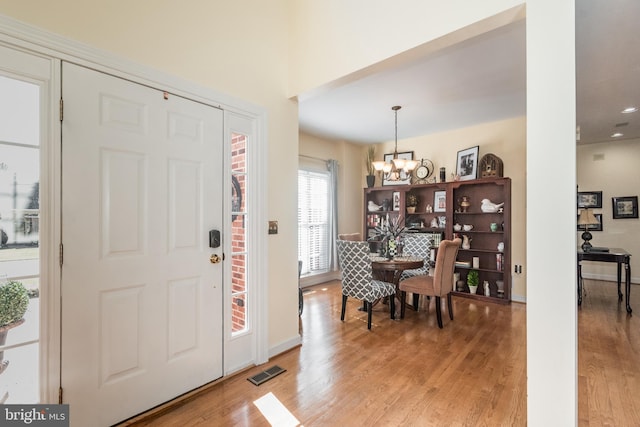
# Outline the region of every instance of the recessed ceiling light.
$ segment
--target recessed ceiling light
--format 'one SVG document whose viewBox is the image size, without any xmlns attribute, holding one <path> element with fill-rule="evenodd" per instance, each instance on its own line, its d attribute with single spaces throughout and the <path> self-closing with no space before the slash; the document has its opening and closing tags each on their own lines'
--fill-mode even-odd
<svg viewBox="0 0 640 427">
<path fill-rule="evenodd" d="M 617 133 L 612 134 L 611 137 L 615 138 L 623 136 L 623 133 L 615 132 Z"/>
<path fill-rule="evenodd" d="M 626 114 L 631 113 L 638 111 L 638 108 L 636 107 L 629 107 L 622 110 L 622 113 Z"/>
</svg>

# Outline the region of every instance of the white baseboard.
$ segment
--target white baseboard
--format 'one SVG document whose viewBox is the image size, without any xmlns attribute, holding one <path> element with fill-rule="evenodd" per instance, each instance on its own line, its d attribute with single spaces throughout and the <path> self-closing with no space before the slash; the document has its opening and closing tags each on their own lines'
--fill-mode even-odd
<svg viewBox="0 0 640 427">
<path fill-rule="evenodd" d="M 522 303 L 526 303 L 526 296 L 518 295 L 511 295 L 511 301 Z"/>
<path fill-rule="evenodd" d="M 300 286 L 303 288 L 335 280 L 340 280 L 341 278 L 340 271 L 334 271 L 326 273 L 319 274 L 302 278 L 300 280 Z"/>
<path fill-rule="evenodd" d="M 275 356 L 291 349 L 300 345 L 302 341 L 300 335 L 295 337 L 281 343 L 273 347 L 269 348 L 269 359 Z"/>
</svg>

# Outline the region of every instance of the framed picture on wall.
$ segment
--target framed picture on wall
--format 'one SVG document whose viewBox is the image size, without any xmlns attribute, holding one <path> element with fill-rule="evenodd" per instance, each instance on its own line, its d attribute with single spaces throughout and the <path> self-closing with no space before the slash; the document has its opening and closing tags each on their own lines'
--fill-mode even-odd
<svg viewBox="0 0 640 427">
<path fill-rule="evenodd" d="M 478 160 L 479 146 L 475 146 L 464 150 L 458 151 L 456 167 L 456 175 L 458 175 L 461 181 L 470 180 L 474 180 L 477 176 Z"/>
<path fill-rule="evenodd" d="M 393 205 L 393 210 L 395 211 L 399 211 L 400 209 L 400 192 L 396 191 L 394 191 L 392 195 Z"/>
<path fill-rule="evenodd" d="M 602 191 L 596 191 L 592 192 L 577 192 L 577 208 L 602 208 Z"/>
<path fill-rule="evenodd" d="M 612 198 L 613 219 L 634 218 L 638 218 L 638 196 L 629 196 L 627 197 L 616 197 Z"/>
</svg>

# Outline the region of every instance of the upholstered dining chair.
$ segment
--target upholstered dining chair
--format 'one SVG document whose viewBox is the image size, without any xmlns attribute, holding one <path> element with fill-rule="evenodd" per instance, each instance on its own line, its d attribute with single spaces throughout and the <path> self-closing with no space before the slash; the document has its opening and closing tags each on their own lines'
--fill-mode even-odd
<svg viewBox="0 0 640 427">
<path fill-rule="evenodd" d="M 433 276 L 424 275 L 411 277 L 399 283 L 399 288 L 401 292 L 401 318 L 404 318 L 406 294 L 408 292 L 418 295 L 434 296 L 435 300 L 437 320 L 439 328 L 443 328 L 442 322 L 441 305 L 441 297 L 446 295 L 448 305 L 449 317 L 453 321 L 453 313 L 451 295 L 453 288 L 453 277 L 458 250 L 461 244 L 461 239 L 457 238 L 453 240 L 442 240 L 439 246 L 435 262 L 435 267 Z M 414 298 L 414 308 L 417 308 L 417 298 Z"/>
<path fill-rule="evenodd" d="M 340 240 L 353 241 L 362 241 L 361 233 L 348 233 L 346 234 L 338 234 L 338 239 Z"/>
<path fill-rule="evenodd" d="M 422 258 L 424 261 L 424 266 L 417 269 L 411 269 L 403 271 L 400 277 L 400 281 L 404 280 L 408 278 L 420 275 L 427 275 L 429 272 L 429 254 L 431 247 L 431 235 L 424 233 L 416 233 L 412 234 L 405 234 L 403 238 L 404 245 L 403 248 L 403 256 L 412 256 Z"/>
<path fill-rule="evenodd" d="M 342 296 L 341 321 L 344 321 L 347 299 L 349 297 L 363 301 L 367 312 L 367 328 L 371 330 L 373 302 L 384 297 L 389 297 L 390 313 L 391 320 L 395 318 L 395 286 L 391 283 L 381 281 L 373 279 L 372 274 L 369 246 L 368 242 L 362 241 L 350 241 L 337 239 L 337 246 L 338 258 L 342 272 Z"/>
</svg>

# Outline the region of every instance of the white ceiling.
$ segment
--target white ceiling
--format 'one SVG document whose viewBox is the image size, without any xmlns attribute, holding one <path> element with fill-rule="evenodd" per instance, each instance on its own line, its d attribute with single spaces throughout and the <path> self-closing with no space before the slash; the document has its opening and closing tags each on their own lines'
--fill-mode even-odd
<svg viewBox="0 0 640 427">
<path fill-rule="evenodd" d="M 398 139 L 424 135 L 519 116 L 526 115 L 526 48 L 525 20 L 507 25 L 412 61 L 393 61 L 403 65 L 381 67 L 383 70 L 326 90 L 300 95 L 299 100 L 299 121 L 301 131 L 326 138 L 366 144 L 394 140 L 394 116 L 391 107 L 395 105 L 403 106 L 398 113 Z M 640 106 L 640 33 L 635 28 L 640 18 L 640 0 L 576 0 L 576 14 L 577 121 L 580 128 L 580 143 L 610 141 L 612 133 L 618 130 L 625 134 L 621 139 L 640 138 L 640 112 L 621 115 L 620 110 L 630 105 Z M 627 122 L 625 126 L 615 126 Z"/>
</svg>

